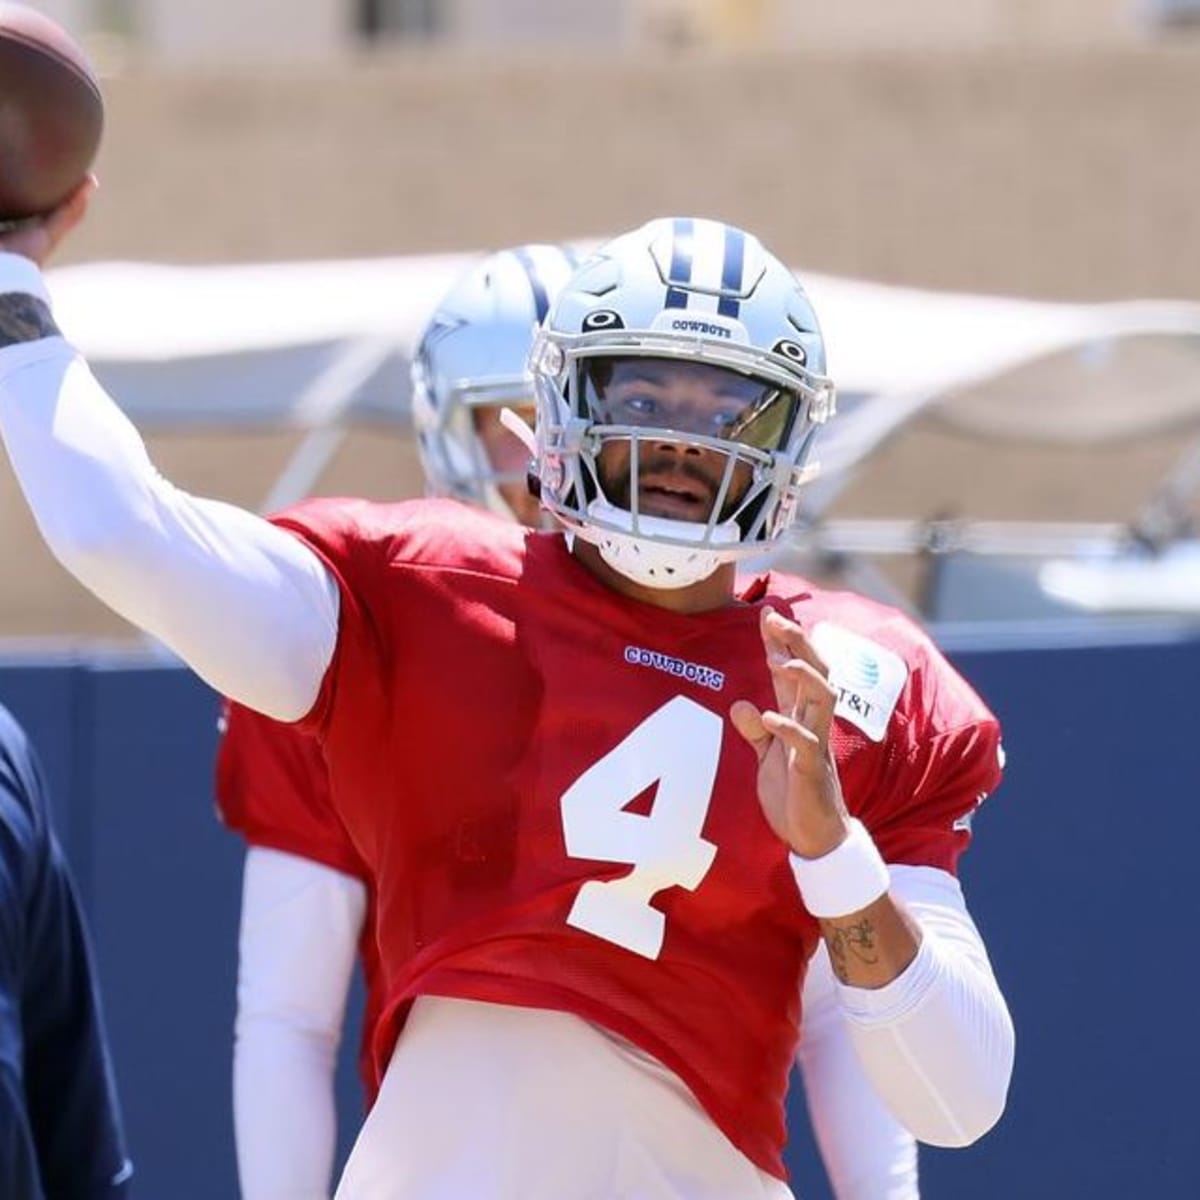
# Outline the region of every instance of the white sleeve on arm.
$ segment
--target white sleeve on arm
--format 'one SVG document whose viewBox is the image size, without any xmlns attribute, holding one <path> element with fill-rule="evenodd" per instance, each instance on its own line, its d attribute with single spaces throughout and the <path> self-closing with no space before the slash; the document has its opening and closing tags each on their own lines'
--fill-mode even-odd
<svg viewBox="0 0 1200 1200">
<path fill-rule="evenodd" d="M 347 997 L 366 908 L 366 890 L 359 880 L 298 856 L 252 847 L 246 857 L 239 950 L 238 1000 L 234 1055 L 234 1120 L 242 1200 L 329 1200 L 336 1145 L 337 1124 L 333 1083 Z"/>
<path fill-rule="evenodd" d="M 834 978 L 827 951 L 822 942 L 810 962 L 804 985 L 801 1030 L 797 1057 L 813 1130 L 833 1193 L 837 1200 L 918 1200 L 917 1144 L 912 1136 L 886 1108 L 863 1071 L 838 1002 Z"/>
<path fill-rule="evenodd" d="M 964 1146 L 978 1139 L 996 1123 L 1004 1109 L 1013 1066 L 1015 1034 L 1008 1008 L 993 973 L 984 945 L 967 911 L 959 883 L 952 875 L 935 867 L 889 866 L 892 893 L 919 923 L 924 937 L 915 959 L 897 979 L 877 991 L 835 984 L 838 1000 L 866 1074 L 891 1111 L 920 1141 L 939 1146 Z"/>
<path fill-rule="evenodd" d="M 67 570 L 120 615 L 162 640 L 220 692 L 281 720 L 296 720 L 311 708 L 337 643 L 338 587 L 319 558 L 296 538 L 256 516 L 232 506 L 187 495 L 162 478 L 150 462 L 139 434 L 91 374 L 85 362 L 58 336 L 0 348 L 0 427 L 13 468 L 47 545 Z M 0 253 L 0 292 L 47 298 L 39 273 L 31 261 Z"/>
</svg>

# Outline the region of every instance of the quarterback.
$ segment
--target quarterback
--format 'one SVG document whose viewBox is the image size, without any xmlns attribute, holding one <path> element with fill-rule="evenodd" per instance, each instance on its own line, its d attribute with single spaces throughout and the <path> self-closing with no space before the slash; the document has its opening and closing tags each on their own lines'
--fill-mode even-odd
<svg viewBox="0 0 1200 1200">
<path fill-rule="evenodd" d="M 998 723 L 920 631 L 895 611 L 772 573 L 738 581 L 737 564 L 777 544 L 793 518 L 813 438 L 834 407 L 816 315 L 791 274 L 746 232 L 704 219 L 660 219 L 615 240 L 581 264 L 550 309 L 531 354 L 538 417 L 533 456 L 540 501 L 564 531 L 536 533 L 443 499 L 386 505 L 312 501 L 276 524 L 175 490 L 154 471 L 138 436 L 55 327 L 36 265 L 86 207 L 86 189 L 46 221 L 0 240 L 0 359 L 0 426 L 21 485 L 52 551 L 95 594 L 173 648 L 219 691 L 319 738 L 328 765 L 332 804 L 375 884 L 377 946 L 388 992 L 372 1040 L 381 1086 L 337 1192 L 343 1198 L 785 1197 L 782 1100 L 800 1023 L 799 984 L 819 944 L 832 962 L 839 1012 L 874 1091 L 917 1138 L 942 1146 L 971 1143 L 1000 1118 L 1012 1070 L 1013 1026 L 955 875 L 971 811 L 1000 778 Z"/>
</svg>

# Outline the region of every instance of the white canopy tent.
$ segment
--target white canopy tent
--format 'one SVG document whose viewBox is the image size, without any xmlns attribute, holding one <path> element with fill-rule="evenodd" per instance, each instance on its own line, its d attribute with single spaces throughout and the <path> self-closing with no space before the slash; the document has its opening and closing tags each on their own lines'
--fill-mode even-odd
<svg viewBox="0 0 1200 1200">
<path fill-rule="evenodd" d="M 278 507 L 306 495 L 349 427 L 359 422 L 408 423 L 410 352 L 434 304 L 476 256 L 458 254 L 392 259 L 187 267 L 123 263 L 86 264 L 50 272 L 49 283 L 60 324 L 139 424 L 148 429 L 289 428 L 305 433 L 300 447 L 264 505 Z M 986 436 L 1067 442 L 1119 438 L 1200 421 L 1200 304 L 1146 301 L 1102 304 L 1066 304 L 920 291 L 800 272 L 824 326 L 830 371 L 842 396 L 841 412 L 817 446 L 823 475 L 807 492 L 807 527 L 801 545 L 846 554 L 904 552 L 930 536 L 920 521 L 823 523 L 820 516 L 876 450 L 918 413 L 936 407 L 940 418 Z M 1154 608 L 1156 557 L 1129 557 L 1122 544 L 1125 528 L 1025 526 L 959 531 L 956 549 L 979 553 L 1065 554 L 1090 560 L 1045 576 L 1057 600 L 1087 608 Z M 1172 387 L 1125 390 L 1105 386 L 1105 365 L 1118 343 L 1167 338 L 1183 357 Z M 1006 394 L 998 383 L 1032 365 L 1067 355 L 1082 366 L 1084 387 L 1074 398 Z M 1200 451 L 1185 456 L 1147 509 L 1173 510 L 1200 482 Z M 1191 588 L 1173 563 L 1170 592 L 1174 612 Z M 1195 611 L 1200 614 L 1200 570 L 1197 566 Z"/>
<path fill-rule="evenodd" d="M 258 420 L 316 428 L 329 422 L 331 411 L 305 397 L 309 387 L 262 389 L 256 376 L 245 372 L 248 360 L 277 359 L 281 384 L 293 374 L 287 365 L 322 347 L 342 353 L 383 347 L 406 360 L 435 302 L 475 258 L 471 254 L 367 260 L 186 267 L 125 263 L 88 264 L 51 271 L 48 278 L 60 324 L 100 370 L 144 370 L 146 383 L 123 394 L 123 401 L 141 418 L 169 423 L 246 423 Z M 1099 348 L 1115 339 L 1144 335 L 1200 337 L 1200 304 L 1145 301 L 1105 304 L 1064 304 L 915 290 L 801 272 L 823 324 L 831 371 L 841 392 L 859 396 L 946 396 L 1063 349 Z M 406 394 L 380 399 L 365 385 L 352 387 L 338 412 L 365 411 L 404 415 Z M 1078 427 L 1063 431 L 1047 409 L 1040 416 L 1046 434 L 1080 436 Z M 186 383 L 198 369 L 215 388 L 202 393 Z"/>
</svg>

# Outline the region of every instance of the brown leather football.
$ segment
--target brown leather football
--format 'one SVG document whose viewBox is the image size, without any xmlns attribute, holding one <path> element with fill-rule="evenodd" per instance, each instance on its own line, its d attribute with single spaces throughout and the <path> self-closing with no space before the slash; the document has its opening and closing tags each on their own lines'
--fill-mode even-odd
<svg viewBox="0 0 1200 1200">
<path fill-rule="evenodd" d="M 103 104 L 97 76 L 83 51 L 69 34 L 51 19 L 24 5 L 0 0 L 0 221 L 8 222 L 44 213 L 65 199 L 91 168 L 99 145 L 103 124 Z"/>
</svg>

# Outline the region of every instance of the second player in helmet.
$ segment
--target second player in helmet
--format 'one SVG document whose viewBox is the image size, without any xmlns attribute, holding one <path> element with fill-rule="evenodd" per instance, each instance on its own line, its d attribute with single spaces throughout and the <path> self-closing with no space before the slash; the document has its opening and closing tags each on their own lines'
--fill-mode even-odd
<svg viewBox="0 0 1200 1200">
<path fill-rule="evenodd" d="M 333 1084 L 337 1050 L 356 953 L 366 988 L 359 1064 L 368 1108 L 379 1086 L 371 1055 L 371 1038 L 386 995 L 374 928 L 375 890 L 372 875 L 335 812 L 325 760 L 314 738 L 238 704 L 226 704 L 215 781 L 220 815 L 247 843 L 239 948 L 239 971 L 234 1060 L 234 1119 L 242 1200 L 287 1200 L 328 1195 L 336 1142 Z M 539 508 L 527 485 L 528 450 L 499 422 L 499 410 L 509 406 L 533 419 L 532 387 L 527 364 L 534 329 L 575 264 L 571 251 L 551 245 L 523 245 L 492 254 L 472 265 L 443 298 L 420 337 L 413 365 L 413 420 L 428 492 L 455 497 L 527 524 L 537 524 Z"/>
<path fill-rule="evenodd" d="M 577 262 L 573 250 L 557 246 L 533 244 L 510 248 L 487 257 L 454 284 L 427 323 L 414 352 L 412 372 L 412 407 L 414 427 L 430 494 L 456 497 L 534 527 L 540 523 L 540 506 L 528 487 L 529 452 L 502 422 L 499 414 L 507 406 L 533 424 L 534 402 L 528 363 L 533 336 Z"/>
</svg>

